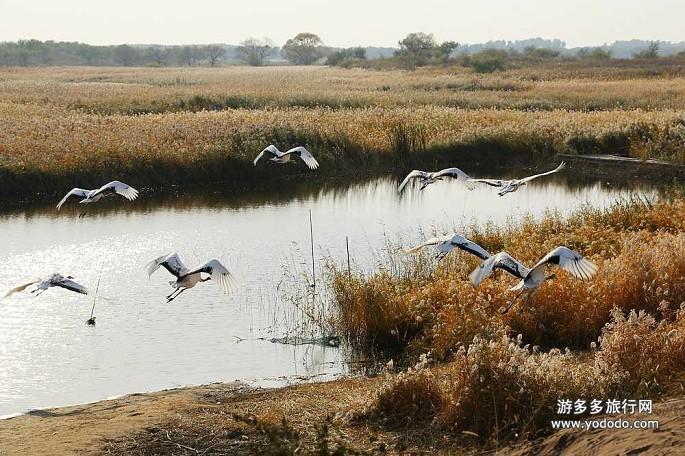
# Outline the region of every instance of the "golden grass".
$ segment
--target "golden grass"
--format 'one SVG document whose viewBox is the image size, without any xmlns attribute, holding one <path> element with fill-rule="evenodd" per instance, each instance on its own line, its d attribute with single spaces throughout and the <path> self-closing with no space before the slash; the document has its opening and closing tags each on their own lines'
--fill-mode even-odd
<svg viewBox="0 0 685 456">
<path fill-rule="evenodd" d="M 477 75 L 464 68 L 426 69 L 410 72 L 398 70 L 378 71 L 316 67 L 269 67 L 259 68 L 237 67 L 215 69 L 163 68 L 108 68 L 88 67 L 0 69 L 0 100 L 25 104 L 39 103 L 106 114 L 178 111 L 217 107 L 298 107 L 329 106 L 334 108 L 378 106 L 383 107 L 428 105 L 473 108 L 527 108 L 581 110 L 594 109 L 681 109 L 685 100 L 685 79 L 678 75 L 662 74 L 656 66 L 650 73 L 637 77 L 618 68 L 608 76 L 606 68 L 553 66 L 513 70 L 487 75 Z"/>
<path fill-rule="evenodd" d="M 685 236 L 682 232 L 685 221 L 685 200 L 678 198 L 653 204 L 639 201 L 618 204 L 609 210 L 586 209 L 564 220 L 553 214 L 539 221 L 525 220 L 502 227 L 472 228 L 466 235 L 492 252 L 505 250 L 530 266 L 557 245 L 565 245 L 581 252 L 599 265 L 600 272 L 591 282 L 583 283 L 562 271 L 531 298 L 524 312 L 511 312 L 502 317 L 497 311 L 513 297 L 508 290 L 517 280 L 499 272 L 475 289 L 468 280 L 468 274 L 479 262 L 466 254 L 455 253 L 433 268 L 429 252 L 417 258 L 402 258 L 403 254 L 392 253 L 397 270 L 383 270 L 369 276 L 347 275 L 346 270 L 331 269 L 331 283 L 339 313 L 339 326 L 351 340 L 409 345 L 410 350 L 419 353 L 430 349 L 438 359 L 447 359 L 460 345 L 470 343 L 474 336 L 492 336 L 509 327 L 514 333 L 523 333 L 528 342 L 546 346 L 587 348 L 599 335 L 614 307 L 627 311 L 634 309 L 656 312 L 665 301 L 674 307 L 685 301 Z"/>
<path fill-rule="evenodd" d="M 180 69 L 176 68 L 48 68 L 0 69 L 0 174 L 7 183 L 1 190 L 6 193 L 30 180 L 45 192 L 72 178 L 100 180 L 106 173 L 146 181 L 147 185 L 162 185 L 168 178 L 214 180 L 222 177 L 247 183 L 269 172 L 251 167 L 251 159 L 268 143 L 275 142 L 282 147 L 304 143 L 312 148 L 322 164 L 321 172 L 356 167 L 361 163 L 386 168 L 398 160 L 397 130 L 411 136 L 420 133 L 422 150 L 439 150 L 447 154 L 457 154 L 463 145 L 472 152 L 509 154 L 514 151 L 531 156 L 557 153 L 622 152 L 643 158 L 658 157 L 683 163 L 685 146 L 685 78 L 655 70 L 659 76 L 640 76 L 597 68 L 594 80 L 592 68 L 563 67 L 514 70 L 492 75 L 475 75 L 462 68 L 428 69 L 412 72 L 279 67 L 265 68 Z"/>
<path fill-rule="evenodd" d="M 453 254 L 436 267 L 429 253 L 413 259 L 394 259 L 392 268 L 363 277 L 332 268 L 330 277 L 339 314 L 338 328 L 356 344 L 383 343 L 401 351 L 400 358 L 412 359 L 423 353 L 421 366 L 398 375 L 389 375 L 365 415 L 392 425 L 414 425 L 416 421 L 431 422 L 438 428 L 475 433 L 485 443 L 550 432 L 549 420 L 555 418 L 556 399 L 622 398 L 649 398 L 668 392 L 667 384 L 682 382 L 685 359 L 685 198 L 674 195 L 657 203 L 635 201 L 619 204 L 607 210 L 585 209 L 565 220 L 553 215 L 539 221 L 525 220 L 502 227 L 474 228 L 467 235 L 492 252 L 504 249 L 530 266 L 556 245 L 566 245 L 585 254 L 599 266 L 599 273 L 587 284 L 563 272 L 540 288 L 521 313 L 514 310 L 503 316 L 496 311 L 513 297 L 507 289 L 517 281 L 501 272 L 474 288 L 466 277 L 478 262 L 465 254 Z M 426 354 L 448 365 L 439 369 L 426 369 Z"/>
<path fill-rule="evenodd" d="M 58 108 L 0 103 L 0 128 L 5 132 L 0 141 L 0 167 L 11 173 L 30 171 L 60 176 L 68 173 L 97 174 L 113 169 L 124 175 L 140 174 L 157 166 L 208 167 L 215 163 L 226 165 L 233 162 L 241 163 L 252 176 L 251 161 L 266 143 L 276 142 L 287 145 L 299 142 L 308 144 L 325 168 L 334 163 L 352 163 L 373 153 L 393 159 L 393 131 L 400 125 L 419 125 L 427 147 L 446 148 L 457 144 L 497 143 L 522 152 L 543 154 L 552 151 L 568 152 L 575 137 L 603 138 L 618 134 L 639 135 L 638 125 L 648 125 L 654 131 L 649 143 L 638 143 L 641 155 L 650 156 L 650 146 L 663 151 L 669 143 L 677 160 L 682 154 L 679 145 L 685 134 L 672 133 L 682 114 L 676 111 L 644 112 L 637 111 L 573 112 L 526 112 L 511 110 L 470 110 L 436 107 L 414 108 L 372 108 L 340 110 L 294 108 L 269 110 L 229 110 L 218 112 L 185 112 L 138 116 L 86 114 L 63 111 Z"/>
<path fill-rule="evenodd" d="M 530 438 L 551 432 L 550 419 L 565 419 L 557 414 L 557 399 L 619 399 L 656 397 L 685 367 L 685 309 L 679 309 L 658 323 L 654 317 L 633 311 L 627 316 L 615 309 L 595 352 L 585 354 L 555 349 L 545 353 L 522 343 L 521 339 L 503 335 L 498 339 L 486 340 L 476 337 L 467 349 L 462 346 L 448 366 L 438 369 L 417 368 L 398 375 L 387 375 L 385 382 L 378 390 L 376 402 L 365 411 L 365 416 L 380 419 L 383 423 L 396 426 L 398 422 L 406 426 L 431 425 L 438 429 L 472 433 L 483 442 L 496 445 L 514 439 Z"/>
</svg>

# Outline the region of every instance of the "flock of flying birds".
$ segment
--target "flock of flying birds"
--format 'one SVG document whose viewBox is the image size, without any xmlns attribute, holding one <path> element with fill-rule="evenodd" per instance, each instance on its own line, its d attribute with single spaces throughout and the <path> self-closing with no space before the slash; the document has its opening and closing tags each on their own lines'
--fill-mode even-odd
<svg viewBox="0 0 685 456">
<path fill-rule="evenodd" d="M 455 247 L 476 256 L 483 260 L 481 264 L 473 270 L 469 277 L 473 286 L 477 286 L 497 269 L 502 270 L 519 279 L 518 283 L 509 289 L 518 292 L 502 311 L 502 313 L 508 312 L 518 299 L 525 293 L 524 305 L 530 297 L 544 282 L 555 278 L 555 274 L 546 275 L 547 266 L 559 266 L 581 280 L 590 280 L 597 271 L 597 266 L 577 252 L 564 246 L 559 246 L 548 253 L 530 269 L 505 251 L 492 255 L 478 244 L 458 234 L 453 234 L 429 239 L 415 247 L 407 250 L 408 253 L 414 253 L 428 246 L 435 246 L 438 251 L 437 258 L 441 259 L 451 252 Z"/>
<path fill-rule="evenodd" d="M 566 270 L 579 279 L 588 280 L 596 273 L 597 267 L 578 253 L 564 246 L 557 247 L 546 255 L 530 269 L 504 251 L 493 255 L 474 242 L 458 234 L 432 238 L 406 252 L 412 253 L 428 246 L 435 246 L 438 251 L 437 258 L 441 259 L 457 247 L 482 259 L 483 263 L 470 274 L 470 281 L 477 286 L 498 268 L 520 279 L 519 283 L 509 290 L 519 292 L 502 312 L 507 312 L 524 292 L 530 297 L 545 280 L 554 278 L 554 274 L 546 276 L 547 265 L 556 265 Z M 237 282 L 229 270 L 218 259 L 212 259 L 193 269 L 187 267 L 176 252 L 156 258 L 146 265 L 146 269 L 149 277 L 162 266 L 176 278 L 169 282 L 173 290 L 166 298 L 169 303 L 186 290 L 206 281 L 214 280 L 225 293 L 237 288 Z M 417 179 L 421 182 L 420 190 L 433 183 L 448 178 L 462 180 L 471 191 L 477 182 L 498 188 L 498 196 L 514 192 L 532 180 L 561 171 L 566 165 L 562 162 L 556 169 L 547 172 L 519 179 L 506 180 L 490 179 L 473 179 L 457 167 L 434 172 L 415 170 L 408 174 L 397 189 L 401 193 L 410 180 Z M 80 204 L 89 204 L 114 195 L 120 195 L 130 201 L 135 200 L 139 194 L 136 189 L 120 181 L 112 181 L 97 189 L 89 190 L 74 188 L 65 195 L 55 207 L 59 210 L 71 196 L 81 198 Z M 89 294 L 88 289 L 75 281 L 73 277 L 55 273 L 46 278 L 33 280 L 7 291 L 6 297 L 34 286 L 30 293 L 40 295 L 49 288 L 56 287 L 83 294 Z M 273 145 L 269 145 L 254 160 L 254 165 L 267 160 L 279 164 L 294 163 L 291 158 L 296 155 L 312 170 L 319 168 L 319 163 L 307 149 L 300 146 L 282 152 Z M 93 316 L 88 324 L 94 324 Z"/>
<path fill-rule="evenodd" d="M 575 277 L 582 280 L 589 280 L 597 273 L 597 266 L 577 252 L 564 246 L 559 246 L 548 253 L 530 269 L 505 251 L 492 255 L 481 246 L 459 234 L 452 234 L 429 239 L 415 247 L 406 250 L 407 253 L 414 253 L 428 246 L 435 246 L 438 252 L 436 257 L 439 261 L 456 248 L 463 250 L 478 257 L 483 261 L 469 276 L 471 283 L 476 287 L 498 268 L 521 280 L 509 290 L 518 293 L 500 312 L 507 313 L 525 292 L 524 305 L 530 297 L 544 282 L 555 278 L 555 274 L 546 275 L 547 266 L 558 266 L 570 273 Z M 462 180 L 471 191 L 477 182 L 498 188 L 498 195 L 502 196 L 515 191 L 532 180 L 559 172 L 566 167 L 563 161 L 558 167 L 550 171 L 519 179 L 505 180 L 496 179 L 472 178 L 458 168 L 450 168 L 435 172 L 429 172 L 414 170 L 403 180 L 399 187 L 400 193 L 411 179 L 419 179 L 421 183 L 420 191 L 437 181 L 447 178 Z"/>
<path fill-rule="evenodd" d="M 169 282 L 174 291 L 165 298 L 170 302 L 180 295 L 183 291 L 195 287 L 198 283 L 214 280 L 224 292 L 228 293 L 237 287 L 237 281 L 228 269 L 217 259 L 211 259 L 199 266 L 191 269 L 186 266 L 176 252 L 158 257 L 147 264 L 146 269 L 149 277 L 161 266 L 174 276 L 175 280 Z M 59 211 L 71 196 L 81 198 L 79 204 L 89 204 L 114 195 L 120 195 L 130 201 L 135 200 L 139 194 L 137 190 L 125 183 L 118 181 L 112 181 L 97 189 L 88 190 L 80 188 L 72 188 L 58 203 L 56 207 Z M 8 291 L 5 298 L 15 293 L 24 291 L 33 286 L 30 293 L 37 295 L 41 294 L 51 287 L 57 287 L 81 294 L 89 294 L 89 289 L 75 281 L 72 276 L 64 276 L 59 273 L 53 273 L 50 277 L 31 280 Z M 318 168 L 319 164 L 307 149 L 303 147 L 296 147 L 282 152 L 273 145 L 269 145 L 254 159 L 254 166 L 265 159 L 279 164 L 294 163 L 291 156 L 298 156 L 312 170 Z M 88 324 L 94 324 L 95 319 L 91 316 Z"/>
</svg>

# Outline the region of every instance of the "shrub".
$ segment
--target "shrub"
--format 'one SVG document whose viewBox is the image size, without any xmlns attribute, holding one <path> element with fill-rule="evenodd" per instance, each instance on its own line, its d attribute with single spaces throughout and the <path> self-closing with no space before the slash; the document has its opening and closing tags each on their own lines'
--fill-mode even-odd
<svg viewBox="0 0 685 456">
<path fill-rule="evenodd" d="M 357 61 L 366 59 L 366 52 L 365 48 L 361 47 L 354 47 L 352 48 L 342 49 L 334 52 L 329 55 L 326 60 L 326 65 L 333 66 L 348 66 Z"/>
<path fill-rule="evenodd" d="M 495 71 L 504 69 L 509 55 L 504 51 L 491 49 L 493 50 L 487 50 L 474 54 L 469 57 L 469 65 L 478 73 L 491 73 Z"/>
<path fill-rule="evenodd" d="M 430 370 L 425 368 L 427 361 L 425 357 L 420 363 L 406 372 L 392 377 L 379 391 L 371 411 L 384 419 L 385 423 L 394 426 L 416 425 L 422 421 L 431 420 L 444 406 L 443 402 L 444 396 L 436 378 Z"/>
<path fill-rule="evenodd" d="M 553 349 L 544 354 L 536 347 L 524 346 L 521 337 L 513 338 L 506 335 L 489 341 L 476 336 L 468 348 L 462 347 L 457 353 L 454 361 L 442 369 L 434 368 L 434 373 L 416 368 L 387 379 L 370 410 L 371 415 L 379 415 L 390 423 L 402 422 L 403 413 L 411 416 L 404 423 L 416 423 L 414 417 L 424 421 L 432 419 L 437 426 L 446 430 L 474 433 L 484 442 L 491 440 L 501 442 L 514 438 L 531 437 L 550 432 L 549 421 L 558 417 L 557 399 L 652 398 L 663 392 L 663 385 L 685 370 L 685 309 L 663 311 L 670 316 L 659 321 L 645 313 L 630 312 L 628 316 L 616 309 L 605 328 L 597 351 L 588 356 L 566 350 Z"/>
</svg>

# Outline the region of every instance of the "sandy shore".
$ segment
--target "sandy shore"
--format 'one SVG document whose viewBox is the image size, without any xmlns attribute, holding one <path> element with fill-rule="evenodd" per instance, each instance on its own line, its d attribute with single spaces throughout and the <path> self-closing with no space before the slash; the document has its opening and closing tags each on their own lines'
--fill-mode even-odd
<svg viewBox="0 0 685 456">
<path fill-rule="evenodd" d="M 358 451 L 394 454 L 404 451 L 448 453 L 452 451 L 477 450 L 460 440 L 459 447 L 445 435 L 436 435 L 425 430 L 393 430 L 352 418 L 353 412 L 362 408 L 371 398 L 381 379 L 358 378 L 269 389 L 254 388 L 241 383 L 214 384 L 126 396 L 90 404 L 39 411 L 0 421 L 0 455 L 191 454 L 262 454 L 269 448 L 312 450 L 316 449 L 324 431 L 330 448 L 344 448 Z M 685 454 L 685 396 L 658 402 L 649 418 L 659 421 L 659 430 L 627 430 L 561 431 L 537 441 L 520 443 L 500 448 L 496 454 L 536 455 L 541 454 Z"/>
</svg>

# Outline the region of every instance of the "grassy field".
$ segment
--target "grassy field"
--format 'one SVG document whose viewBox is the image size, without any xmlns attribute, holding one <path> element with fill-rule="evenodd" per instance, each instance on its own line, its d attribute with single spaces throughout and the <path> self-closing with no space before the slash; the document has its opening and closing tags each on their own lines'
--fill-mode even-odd
<svg viewBox="0 0 685 456">
<path fill-rule="evenodd" d="M 253 169 L 251 161 L 264 146 L 272 142 L 283 148 L 306 143 L 322 163 L 321 175 L 336 175 L 364 168 L 380 170 L 434 162 L 437 155 L 459 164 L 483 153 L 530 158 L 560 153 L 623 153 L 642 158 L 659 158 L 685 163 L 685 78 L 679 61 L 647 66 L 643 63 L 590 66 L 571 63 L 508 71 L 489 75 L 476 75 L 463 68 L 424 69 L 413 72 L 312 67 L 222 68 L 0 68 L 0 197 L 20 193 L 28 182 L 36 193 L 57 194 L 70 184 L 93 185 L 116 176 L 142 188 L 220 179 L 241 186 L 255 185 L 258 178 L 308 173 L 301 167 Z"/>
</svg>

